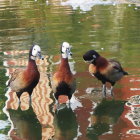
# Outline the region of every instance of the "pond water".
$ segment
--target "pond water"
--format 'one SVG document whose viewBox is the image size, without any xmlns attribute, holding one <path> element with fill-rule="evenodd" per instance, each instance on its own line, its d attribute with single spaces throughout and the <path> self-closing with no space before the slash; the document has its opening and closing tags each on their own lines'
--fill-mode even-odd
<svg viewBox="0 0 140 140">
<path fill-rule="evenodd" d="M 140 57 L 139 53 L 140 49 L 140 4 L 139 0 L 72 0 L 65 1 L 57 0 L 34 0 L 1 0 L 0 3 L 0 140 L 7 140 L 11 139 L 16 140 L 133 140 L 140 140 Z M 71 69 L 76 78 L 77 84 L 77 89 L 71 101 L 71 108 L 63 107 L 59 110 L 54 110 L 54 101 L 50 85 L 50 78 L 52 74 L 56 69 L 60 62 L 60 46 L 63 41 L 69 42 L 72 46 L 73 57 L 70 60 Z M 45 61 L 39 60 L 37 62 L 41 75 L 40 81 L 38 85 L 34 90 L 32 100 L 32 106 L 29 108 L 27 92 L 21 96 L 21 104 L 19 107 L 16 95 L 5 86 L 11 72 L 17 68 L 23 68 L 27 65 L 28 57 L 28 51 L 32 44 L 37 44 L 41 46 L 42 52 L 45 57 Z M 82 56 L 88 49 L 94 49 L 107 58 L 114 58 L 120 61 L 125 69 L 129 74 L 117 83 L 114 88 L 114 100 L 109 94 L 110 85 L 108 83 L 108 90 L 107 99 L 103 100 L 101 93 L 101 83 L 88 73 L 88 64 L 84 63 Z"/>
</svg>

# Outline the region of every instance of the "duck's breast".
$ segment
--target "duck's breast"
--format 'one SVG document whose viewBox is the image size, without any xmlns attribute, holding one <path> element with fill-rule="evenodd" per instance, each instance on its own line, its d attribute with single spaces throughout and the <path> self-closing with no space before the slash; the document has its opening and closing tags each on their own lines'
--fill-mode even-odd
<svg viewBox="0 0 140 140">
<path fill-rule="evenodd" d="M 71 87 L 73 85 L 74 79 L 73 75 L 71 73 L 59 72 L 61 71 L 58 72 L 57 71 L 54 75 L 52 79 L 52 88 L 55 93 L 56 89 L 61 82 L 64 82 Z"/>
<path fill-rule="evenodd" d="M 96 66 L 94 64 L 90 64 L 89 67 L 89 73 L 92 75 L 96 73 L 97 71 Z"/>
<path fill-rule="evenodd" d="M 39 81 L 40 77 L 40 73 L 39 72 L 34 70 L 29 70 L 31 71 L 25 71 L 24 76 L 24 81 L 28 87 L 29 86 L 30 86 L 34 88 L 37 84 Z"/>
</svg>

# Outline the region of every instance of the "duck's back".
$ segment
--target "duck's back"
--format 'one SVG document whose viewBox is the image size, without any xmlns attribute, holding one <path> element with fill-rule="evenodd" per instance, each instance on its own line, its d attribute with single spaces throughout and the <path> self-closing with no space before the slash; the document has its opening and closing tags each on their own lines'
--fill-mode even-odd
<svg viewBox="0 0 140 140">
<path fill-rule="evenodd" d="M 125 71 L 123 69 L 121 65 L 118 61 L 111 59 L 108 60 L 109 63 L 107 68 L 106 69 L 106 73 L 105 74 L 106 78 L 113 82 L 115 82 L 119 80 L 125 75 Z"/>
</svg>

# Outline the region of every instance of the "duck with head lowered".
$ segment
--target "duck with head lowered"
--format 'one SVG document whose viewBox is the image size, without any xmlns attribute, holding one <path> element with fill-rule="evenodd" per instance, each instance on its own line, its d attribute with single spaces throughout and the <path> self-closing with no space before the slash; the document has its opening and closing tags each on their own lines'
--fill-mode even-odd
<svg viewBox="0 0 140 140">
<path fill-rule="evenodd" d="M 103 96 L 106 97 L 106 84 L 105 86 L 106 82 L 112 83 L 111 84 L 111 94 L 113 97 L 113 87 L 117 81 L 121 79 L 124 75 L 128 75 L 128 73 L 124 71 L 121 65 L 118 61 L 111 59 L 107 59 L 101 56 L 100 55 L 99 53 L 94 50 L 90 50 L 84 54 L 83 57 L 83 58 L 85 61 L 90 63 L 89 68 L 89 72 L 96 77 L 96 78 L 102 82 L 103 86 L 102 93 L 103 91 Z"/>
<path fill-rule="evenodd" d="M 20 98 L 23 92 L 28 92 L 30 99 L 30 104 L 31 102 L 31 97 L 33 90 L 36 86 L 38 83 L 40 78 L 40 74 L 37 67 L 36 62 L 37 61 L 35 61 L 37 57 L 41 59 L 43 59 L 43 58 L 41 54 L 41 50 L 40 46 L 36 45 L 35 45 L 31 47 L 29 53 L 29 59 L 28 64 L 26 68 L 27 69 L 17 69 L 11 74 L 11 78 L 9 79 L 8 86 L 10 86 L 10 87 L 13 92 L 17 92 L 16 93 L 19 100 L 19 104 L 20 102 Z"/>
<path fill-rule="evenodd" d="M 68 42 L 63 42 L 61 48 L 61 62 L 58 69 L 54 75 L 53 74 L 52 81 L 52 87 L 54 94 L 55 97 L 58 102 L 58 103 L 63 104 L 61 103 L 66 103 L 68 100 L 70 103 L 70 100 L 76 88 L 76 84 L 75 79 L 70 69 L 70 67 L 68 61 L 68 56 L 73 54 L 71 52 L 71 50 L 70 52 L 71 47 Z"/>
</svg>

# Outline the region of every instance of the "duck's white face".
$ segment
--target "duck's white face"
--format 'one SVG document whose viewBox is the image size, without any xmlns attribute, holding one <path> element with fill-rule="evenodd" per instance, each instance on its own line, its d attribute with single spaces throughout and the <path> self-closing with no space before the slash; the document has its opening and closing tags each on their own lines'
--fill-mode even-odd
<svg viewBox="0 0 140 140">
<path fill-rule="evenodd" d="M 32 56 L 36 58 L 37 57 L 41 59 L 43 59 L 42 55 L 41 54 L 41 50 L 40 46 L 36 45 L 34 45 L 32 49 Z"/>
<path fill-rule="evenodd" d="M 71 50 L 70 51 L 71 47 L 70 44 L 67 42 L 63 42 L 62 45 L 61 51 L 63 58 L 66 58 L 70 55 L 72 55 Z"/>
</svg>

